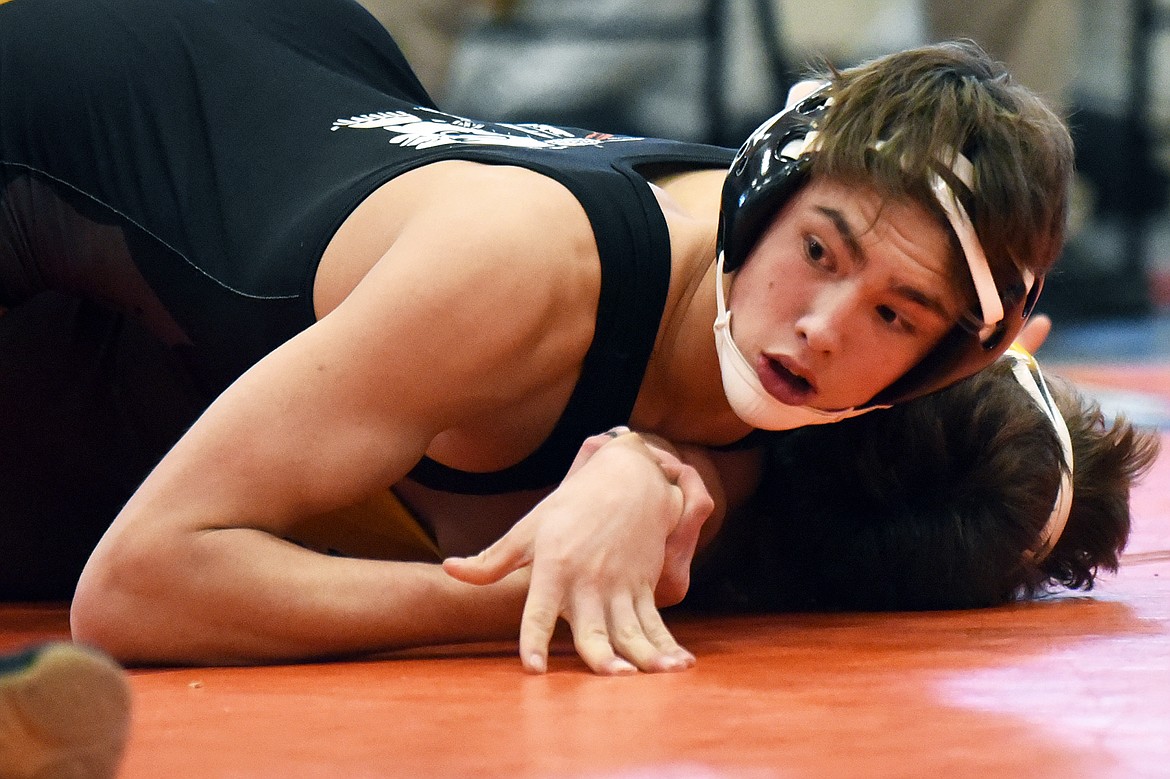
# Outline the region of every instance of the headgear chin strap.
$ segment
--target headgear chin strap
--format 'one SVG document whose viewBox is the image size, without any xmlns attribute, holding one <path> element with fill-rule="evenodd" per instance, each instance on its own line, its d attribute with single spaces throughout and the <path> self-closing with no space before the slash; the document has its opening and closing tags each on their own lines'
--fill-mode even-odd
<svg viewBox="0 0 1170 779">
<path fill-rule="evenodd" d="M 721 252 L 717 259 L 716 286 L 717 315 L 713 325 L 723 388 L 730 406 L 739 418 L 754 428 L 773 431 L 788 430 L 806 426 L 832 423 L 873 410 L 873 407 L 835 411 L 826 411 L 807 406 L 793 406 L 785 404 L 767 392 L 754 369 L 736 345 L 731 332 L 731 312 L 727 309 L 723 284 L 723 267 L 724 257 Z"/>
<path fill-rule="evenodd" d="M 818 128 L 833 100 L 830 82 L 814 81 L 794 85 L 785 109 L 756 129 L 742 146 L 733 161 L 723 186 L 718 251 L 724 255 L 724 272 L 733 272 L 744 264 L 763 231 L 793 194 L 808 180 L 812 160 L 821 143 Z M 1019 280 L 1001 287 L 997 282 L 967 211 L 943 176 L 933 172 L 928 183 L 960 245 L 976 291 L 979 312 L 965 315 L 922 361 L 860 408 L 877 407 L 928 394 L 960 380 L 993 362 L 1018 333 L 1036 301 L 1043 282 L 1026 269 L 1016 269 Z M 938 162 L 969 190 L 975 190 L 974 167 L 968 158 L 956 151 L 953 159 Z M 876 152 L 885 144 L 880 142 L 874 146 Z"/>
<path fill-rule="evenodd" d="M 1004 354 L 1004 358 L 1011 362 L 1012 373 L 1016 380 L 1030 395 L 1049 420 L 1061 444 L 1063 464 L 1060 470 L 1061 477 L 1054 505 L 1049 517 L 1041 531 L 1036 545 L 1025 552 L 1024 558 L 1035 564 L 1039 564 L 1048 556 L 1058 541 L 1067 523 L 1073 501 L 1073 472 L 1074 464 L 1071 437 L 1065 420 L 1051 397 L 1037 362 L 1033 356 L 1017 344 L 1013 344 Z"/>
</svg>

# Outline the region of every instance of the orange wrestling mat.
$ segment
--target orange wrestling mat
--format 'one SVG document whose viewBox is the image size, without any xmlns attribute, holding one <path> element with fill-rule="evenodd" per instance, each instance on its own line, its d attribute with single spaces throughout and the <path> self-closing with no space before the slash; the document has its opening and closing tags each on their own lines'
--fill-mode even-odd
<svg viewBox="0 0 1170 779">
<path fill-rule="evenodd" d="M 1133 498 L 1135 532 L 1118 576 L 1106 578 L 1093 592 L 988 610 L 942 613 L 675 619 L 671 623 L 682 643 L 698 655 L 698 667 L 680 674 L 613 678 L 592 677 L 565 645 L 552 660 L 547 677 L 526 676 L 508 643 L 404 653 L 374 661 L 259 668 L 152 669 L 131 671 L 134 706 L 132 733 L 121 779 L 280 779 L 394 777 L 534 777 L 566 779 L 713 779 L 727 777 L 1170 777 L 1170 454 L 1165 454 Z M 0 606 L 0 651 L 68 634 L 64 607 Z M 1158 402 L 1170 401 L 1170 367 L 1060 373 L 1087 383 L 1148 392 Z M 1164 432 L 1164 451 L 1170 451 L 1170 432 Z"/>
</svg>

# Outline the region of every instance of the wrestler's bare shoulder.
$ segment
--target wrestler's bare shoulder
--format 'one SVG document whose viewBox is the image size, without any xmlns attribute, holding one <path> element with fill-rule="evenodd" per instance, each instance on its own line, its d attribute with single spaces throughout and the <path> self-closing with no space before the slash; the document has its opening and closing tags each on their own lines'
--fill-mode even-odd
<svg viewBox="0 0 1170 779">
<path fill-rule="evenodd" d="M 594 332 L 601 275 L 595 240 L 583 208 L 561 184 L 534 173 L 513 167 L 451 161 L 404 176 L 372 193 L 343 224 L 328 248 L 315 282 L 314 299 L 319 318 L 354 323 L 354 330 L 380 334 L 366 341 L 368 372 L 406 371 L 402 347 L 445 355 L 441 363 L 392 380 L 382 378 L 369 385 L 403 384 L 431 387 L 428 408 L 444 407 L 441 432 L 432 436 L 427 455 L 462 470 L 495 470 L 518 462 L 548 436 L 572 392 Z"/>
<path fill-rule="evenodd" d="M 537 172 L 514 166 L 451 160 L 426 165 L 403 174 L 380 186 L 364 199 L 343 222 L 321 258 L 314 285 L 314 303 L 321 317 L 347 296 L 372 267 L 397 245 L 410 245 L 421 261 L 446 260 L 458 255 L 470 263 L 490 257 L 508 257 L 507 271 L 530 278 L 533 273 L 575 284 L 589 283 L 589 275 L 599 277 L 596 246 L 587 215 L 575 197 L 562 184 Z"/>
</svg>

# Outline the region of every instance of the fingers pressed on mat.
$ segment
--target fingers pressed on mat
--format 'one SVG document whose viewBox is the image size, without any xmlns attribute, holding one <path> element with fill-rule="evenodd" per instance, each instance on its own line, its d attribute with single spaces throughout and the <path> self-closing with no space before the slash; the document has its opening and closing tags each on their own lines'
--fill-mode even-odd
<svg viewBox="0 0 1170 779">
<path fill-rule="evenodd" d="M 612 648 L 644 672 L 683 670 L 688 664 L 673 652 L 678 648 L 659 620 L 657 626 L 652 619 L 648 630 L 639 609 L 629 596 L 619 596 L 611 600 L 609 608 L 609 634 Z M 657 617 L 657 612 L 653 607 L 653 593 L 649 590 L 637 596 L 636 601 L 650 603 L 652 613 Z"/>
<path fill-rule="evenodd" d="M 593 597 L 581 597 L 576 599 L 568 618 L 578 654 L 595 673 L 606 675 L 616 675 L 636 673 L 638 668 L 625 659 L 618 656 L 611 641 L 605 611 L 600 600 Z"/>
</svg>

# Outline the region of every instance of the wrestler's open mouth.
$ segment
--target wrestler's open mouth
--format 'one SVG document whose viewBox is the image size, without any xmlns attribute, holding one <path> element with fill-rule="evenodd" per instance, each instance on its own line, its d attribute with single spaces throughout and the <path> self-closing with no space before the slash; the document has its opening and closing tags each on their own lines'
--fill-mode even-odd
<svg viewBox="0 0 1170 779">
<path fill-rule="evenodd" d="M 783 403 L 790 405 L 805 405 L 811 395 L 816 391 L 811 381 L 795 371 L 795 366 L 787 366 L 783 360 L 761 355 L 759 376 L 765 389 Z"/>
</svg>

